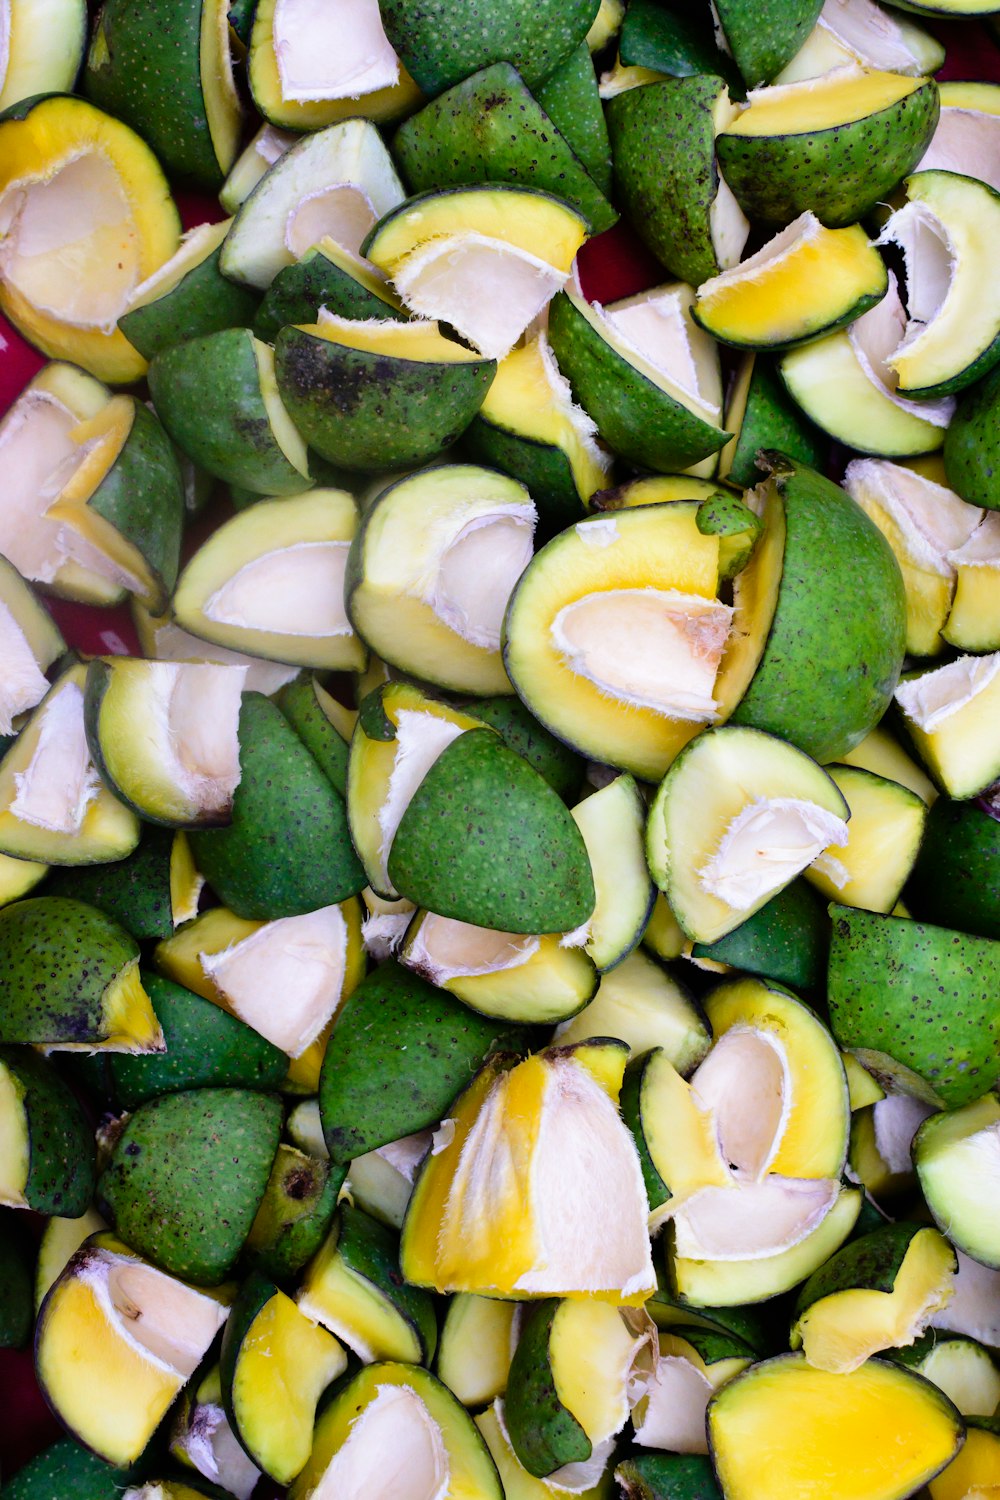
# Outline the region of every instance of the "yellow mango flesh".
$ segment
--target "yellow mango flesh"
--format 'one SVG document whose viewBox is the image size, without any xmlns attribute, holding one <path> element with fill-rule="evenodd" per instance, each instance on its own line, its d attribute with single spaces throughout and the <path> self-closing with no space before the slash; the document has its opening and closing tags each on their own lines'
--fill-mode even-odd
<svg viewBox="0 0 1000 1500">
<path fill-rule="evenodd" d="M 759 91 L 742 114 L 721 133 L 744 136 L 790 135 L 823 130 L 862 120 L 904 99 L 930 80 L 872 70 L 861 70 L 847 79 L 834 75 L 780 88 Z"/>
</svg>

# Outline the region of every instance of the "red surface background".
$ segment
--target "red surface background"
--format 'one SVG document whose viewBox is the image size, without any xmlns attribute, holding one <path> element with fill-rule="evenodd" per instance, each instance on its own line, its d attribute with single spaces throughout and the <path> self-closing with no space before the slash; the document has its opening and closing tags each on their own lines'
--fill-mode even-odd
<svg viewBox="0 0 1000 1500">
<path fill-rule="evenodd" d="M 0 1350 L 0 1478 L 9 1476 L 34 1453 L 60 1435 L 61 1428 L 48 1409 L 36 1385 L 30 1353 Z M 626 225 L 621 224 L 588 243 L 580 254 L 581 277 L 585 293 L 604 302 L 636 293 L 664 279 L 664 272 Z M 128 610 L 103 610 L 52 599 L 51 609 L 67 640 L 86 653 L 103 654 L 139 652 Z M 947 47 L 947 62 L 938 75 L 940 80 L 983 80 L 1000 83 L 1000 50 L 980 24 L 954 22 L 930 27 Z M 0 315 L 0 415 L 46 361 Z M 180 194 L 178 200 L 185 229 L 223 217 L 217 203 L 211 197 Z M 266 1492 L 263 1486 L 255 1494 L 262 1499 Z"/>
</svg>

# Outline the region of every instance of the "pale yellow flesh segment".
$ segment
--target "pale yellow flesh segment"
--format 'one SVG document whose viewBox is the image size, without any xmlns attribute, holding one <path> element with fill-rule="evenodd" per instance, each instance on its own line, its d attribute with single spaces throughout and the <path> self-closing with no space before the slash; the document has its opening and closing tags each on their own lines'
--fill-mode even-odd
<svg viewBox="0 0 1000 1500">
<path fill-rule="evenodd" d="M 752 91 L 748 98 L 748 106 L 722 134 L 745 136 L 793 135 L 829 129 L 863 120 L 905 99 L 928 80 L 871 70 L 847 68 L 837 73 L 803 83 Z"/>
</svg>

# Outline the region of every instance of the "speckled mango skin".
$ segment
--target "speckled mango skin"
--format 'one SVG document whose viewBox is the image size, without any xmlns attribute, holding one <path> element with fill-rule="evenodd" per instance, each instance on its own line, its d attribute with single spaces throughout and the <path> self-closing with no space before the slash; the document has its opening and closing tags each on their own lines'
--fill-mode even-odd
<svg viewBox="0 0 1000 1500">
<path fill-rule="evenodd" d="M 349 470 L 377 473 L 418 465 L 437 457 L 460 437 L 483 403 L 496 372 L 496 361 L 486 359 L 460 363 L 415 361 L 343 346 L 295 327 L 287 327 L 278 334 L 275 347 L 276 372 L 283 403 L 307 442 L 324 458 Z"/>
<path fill-rule="evenodd" d="M 529 1473 L 541 1478 L 565 1464 L 589 1459 L 593 1446 L 580 1423 L 560 1401 L 549 1361 L 549 1344 L 555 1315 L 560 1305 L 560 1299 L 548 1298 L 533 1304 L 525 1316 L 511 1366 L 505 1402 L 505 1414 L 512 1445 L 519 1460 Z"/>
<path fill-rule="evenodd" d="M 423 1349 L 423 1360 L 429 1365 L 434 1356 L 437 1342 L 437 1323 L 434 1300 L 430 1293 L 403 1281 L 399 1264 L 399 1236 L 391 1229 L 346 1201 L 338 1208 L 340 1217 L 337 1250 L 347 1267 L 375 1287 L 411 1325 Z"/>
<path fill-rule="evenodd" d="M 45 1059 L 28 1048 L 5 1047 L 0 1048 L 0 1064 L 17 1080 L 24 1092 L 22 1101 L 29 1140 L 29 1169 L 24 1193 L 29 1207 L 37 1212 L 74 1218 L 84 1213 L 92 1200 L 95 1178 L 95 1147 L 93 1134 L 74 1095 Z"/>
<path fill-rule="evenodd" d="M 203 0 L 171 0 L 165 5 L 154 5 L 145 0 L 104 0 L 98 24 L 98 37 L 92 46 L 83 81 L 84 92 L 96 105 L 124 121 L 142 135 L 170 174 L 202 187 L 217 190 L 231 162 L 220 165 L 211 141 L 200 75 L 200 41 Z"/>
<path fill-rule="evenodd" d="M 401 818 L 390 852 L 388 874 L 395 888 L 419 906 L 455 919 L 510 932 L 533 933 L 572 931 L 592 915 L 595 897 L 591 868 L 582 835 L 558 797 L 539 774 L 489 730 L 471 730 L 450 744 L 428 772 Z"/>
<path fill-rule="evenodd" d="M 567 141 L 605 197 L 611 197 L 613 181 L 609 137 L 592 57 L 587 41 L 582 41 L 570 55 L 535 91 L 536 99 Z"/>
<path fill-rule="evenodd" d="M 64 896 L 96 906 L 140 940 L 167 938 L 174 932 L 170 890 L 170 860 L 175 830 L 144 823 L 140 843 L 134 851 L 123 860 L 100 865 L 52 868 L 45 887 L 45 895 Z"/>
<path fill-rule="evenodd" d="M 848 1289 L 861 1288 L 891 1293 L 911 1241 L 924 1225 L 901 1222 L 888 1224 L 845 1245 L 805 1282 L 795 1303 L 795 1315 L 799 1316 L 820 1299 Z"/>
<path fill-rule="evenodd" d="M 762 450 L 777 450 L 801 463 L 823 472 L 830 445 L 828 437 L 813 425 L 789 396 L 766 356 L 757 354 L 754 360 L 745 410 L 725 481 L 748 489 L 759 482 L 763 472 L 757 461 L 757 454 Z"/>
<path fill-rule="evenodd" d="M 253 323 L 253 331 L 262 341 L 273 342 L 282 328 L 290 325 L 314 323 L 321 307 L 338 316 L 359 320 L 375 318 L 406 322 L 409 316 L 380 297 L 317 249 L 312 249 L 301 260 L 280 270 L 262 299 Z"/>
<path fill-rule="evenodd" d="M 120 329 L 145 358 L 149 359 L 184 340 L 228 329 L 251 326 L 260 303 L 260 295 L 256 290 L 225 279 L 219 270 L 220 247 L 198 264 L 193 266 L 174 289 L 152 302 L 128 312 L 118 320 Z"/>
<path fill-rule="evenodd" d="M 717 10 L 727 42 L 748 87 L 753 88 L 771 81 L 797 53 L 813 28 L 822 8 L 823 0 L 717 0 Z"/>
<path fill-rule="evenodd" d="M 4 1000 L 0 1010 L 0 1043 L 58 1044 L 63 1043 L 99 1043 L 109 1036 L 104 1010 L 105 990 L 126 966 L 139 959 L 138 944 L 123 928 L 92 906 L 64 897 L 38 897 L 12 904 L 0 913 L 0 968 Z"/>
<path fill-rule="evenodd" d="M 468 0 L 457 10 L 450 0 L 381 0 L 380 6 L 385 33 L 410 73 L 425 94 L 433 96 L 486 65 L 504 59 L 514 64 L 530 88 L 548 77 L 582 42 L 598 12 L 600 0 Z"/>
<path fill-rule="evenodd" d="M 937 87 L 930 79 L 900 101 L 860 121 L 793 135 L 752 137 L 721 133 L 716 142 L 719 166 L 745 214 L 758 224 L 781 227 L 809 209 L 828 227 L 835 228 L 857 223 L 917 165 L 937 125 L 939 110 Z"/>
<path fill-rule="evenodd" d="M 713 110 L 725 84 L 713 75 L 672 79 L 628 90 L 608 101 L 607 112 L 617 186 L 626 215 L 650 250 L 674 276 L 696 287 L 720 272 L 712 240 L 710 210 L 720 184 L 715 163 L 715 134 Z"/>
<path fill-rule="evenodd" d="M 245 1252 L 245 1261 L 257 1271 L 283 1283 L 296 1276 L 319 1249 L 330 1227 L 346 1175 L 346 1168 L 301 1152 L 283 1143 L 278 1149 L 267 1186 L 252 1228 Z"/>
<path fill-rule="evenodd" d="M 50 1500 L 56 1495 L 62 1500 L 119 1500 L 129 1479 L 125 1472 L 116 1469 L 71 1438 L 62 1438 L 36 1455 L 4 1485 L 5 1500 Z"/>
<path fill-rule="evenodd" d="M 403 1136 L 436 1126 L 459 1093 L 471 1083 L 488 1053 L 499 1046 L 517 1050 L 529 1035 L 526 1029 L 477 1014 L 450 995 L 391 960 L 382 964 L 359 985 L 339 1012 L 327 1046 L 319 1087 L 320 1112 L 325 1140 L 333 1161 L 343 1163 Z"/>
<path fill-rule="evenodd" d="M 712 944 L 693 944 L 692 957 L 710 959 L 808 993 L 819 991 L 824 983 L 829 945 L 830 923 L 823 903 L 804 879 L 799 878 L 786 887 L 731 933 Z"/>
<path fill-rule="evenodd" d="M 124 1240 L 140 1254 L 168 1272 L 198 1285 L 217 1285 L 229 1274 L 241 1252 L 266 1187 L 282 1124 L 282 1104 L 277 1096 L 234 1089 L 198 1089 L 163 1095 L 140 1106 L 128 1120 L 111 1153 L 109 1164 L 98 1181 L 98 1202 Z"/>
<path fill-rule="evenodd" d="M 196 865 L 222 901 L 241 918 L 269 920 L 304 914 L 355 896 L 365 885 L 364 872 L 351 844 L 344 802 L 278 708 L 261 694 L 250 692 L 243 695 L 239 729 L 241 780 L 234 795 L 231 824 L 225 828 L 191 831 L 190 842 Z"/>
<path fill-rule="evenodd" d="M 595 234 L 615 224 L 619 216 L 510 63 L 499 62 L 452 87 L 404 123 L 395 134 L 393 153 L 403 177 L 414 192 L 475 182 L 503 182 L 546 191 L 573 205 L 587 220 Z"/>
<path fill-rule="evenodd" d="M 730 722 L 769 732 L 792 743 L 822 764 L 834 761 L 859 743 L 884 715 L 899 679 L 905 648 L 905 598 L 899 564 L 881 532 L 838 485 L 780 455 L 770 455 L 770 465 L 783 500 L 786 528 L 784 559 L 775 615 L 760 663 L 748 689 L 733 714 Z"/>
<path fill-rule="evenodd" d="M 1000 939 L 1000 823 L 974 801 L 964 802 L 941 797 L 931 807 L 918 856 L 905 891 L 905 902 L 915 916 L 987 938 Z"/>
<path fill-rule="evenodd" d="M 830 1024 L 840 1046 L 883 1052 L 922 1077 L 946 1107 L 958 1107 L 983 1096 L 1000 1076 L 1000 943 L 908 919 L 880 915 L 832 904 L 833 930 L 828 978 Z"/>
<path fill-rule="evenodd" d="M 624 1500 L 722 1500 L 710 1459 L 704 1456 L 654 1452 L 637 1452 L 634 1456 L 619 1465 L 614 1472 Z"/>
<path fill-rule="evenodd" d="M 943 454 L 948 483 L 967 503 L 993 510 L 1000 509 L 1000 367 L 992 372 L 979 384 L 962 396 L 945 436 Z"/>
</svg>

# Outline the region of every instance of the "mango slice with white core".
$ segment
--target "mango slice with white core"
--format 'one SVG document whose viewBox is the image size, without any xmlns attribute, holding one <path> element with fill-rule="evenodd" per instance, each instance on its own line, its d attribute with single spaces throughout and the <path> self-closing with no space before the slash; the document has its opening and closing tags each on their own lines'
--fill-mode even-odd
<svg viewBox="0 0 1000 1500">
<path fill-rule="evenodd" d="M 90 667 L 87 689 L 93 752 L 106 778 L 125 800 L 158 821 L 186 825 L 227 821 L 240 777 L 238 725 L 246 668 L 201 664 L 154 663 L 132 659 L 109 658 Z"/>
<path fill-rule="evenodd" d="M 348 926 L 341 907 L 335 904 L 298 917 L 282 918 L 262 925 L 252 934 L 218 952 L 199 954 L 202 971 L 227 1008 L 292 1057 L 300 1057 L 322 1032 L 341 1003 L 347 962 Z"/>
<path fill-rule="evenodd" d="M 934 1218 L 955 1244 L 986 1266 L 1000 1270 L 1000 1099 L 992 1093 L 957 1110 L 932 1115 L 921 1125 L 913 1140 L 913 1158 L 922 1190 Z"/>
<path fill-rule="evenodd" d="M 893 214 L 883 229 L 878 243 L 892 243 L 901 250 L 905 265 L 909 318 L 903 338 L 887 360 L 902 392 L 925 396 L 949 394 L 968 385 L 996 362 L 992 347 L 1000 332 L 1000 305 L 993 305 L 983 288 L 989 286 L 986 248 L 1000 231 L 1000 195 L 985 184 L 950 173 L 922 171 L 907 178 L 907 203 Z"/>
<path fill-rule="evenodd" d="M 321 0 L 274 0 L 273 40 L 283 99 L 291 101 L 312 101 L 337 98 L 354 98 L 394 85 L 399 79 L 399 59 L 384 33 L 376 0 L 352 0 L 333 9 Z"/>
<path fill-rule="evenodd" d="M 1000 645 L 1000 514 L 987 512 L 979 526 L 963 545 L 948 554 L 947 561 L 955 571 L 956 581 L 951 611 L 941 634 L 950 643 L 966 651 L 993 650 Z"/>
<path fill-rule="evenodd" d="M 548 1357 L 556 1398 L 578 1423 L 596 1451 L 618 1435 L 630 1417 L 630 1391 L 643 1376 L 643 1367 L 649 1363 L 654 1328 L 646 1315 L 627 1317 L 610 1303 L 565 1300 L 558 1306 L 553 1317 L 548 1343 Z M 514 1403 L 514 1392 L 510 1391 L 510 1404 Z"/>
<path fill-rule="evenodd" d="M 377 129 L 367 120 L 352 119 L 337 123 L 299 140 L 292 148 L 278 157 L 239 209 L 220 256 L 220 269 L 233 279 L 265 290 L 280 269 L 295 262 L 304 252 L 327 236 L 355 255 L 375 223 L 404 200 L 404 191 Z"/>
<path fill-rule="evenodd" d="M 991 84 L 946 83 L 939 86 L 941 109 L 937 127 L 925 153 L 915 170 L 921 172 L 928 170 L 952 172 L 978 179 L 1000 192 L 1000 111 L 997 107 L 997 93 Z"/>
<path fill-rule="evenodd" d="M 362 936 L 366 952 L 378 963 L 397 953 L 404 940 L 416 909 L 415 904 L 405 898 L 390 901 L 378 896 L 369 886 L 361 893 L 367 912 L 362 924 Z"/>
<path fill-rule="evenodd" d="M 708 1403 L 715 1391 L 749 1365 L 752 1357 L 748 1348 L 744 1357 L 737 1354 L 738 1341 L 732 1340 L 733 1350 L 731 1356 L 716 1358 L 709 1365 L 694 1345 L 685 1336 L 687 1330 L 682 1327 L 676 1332 L 659 1332 L 658 1337 L 658 1355 L 642 1396 L 633 1406 L 635 1441 L 639 1446 L 679 1453 L 707 1454 L 706 1414 Z"/>
<path fill-rule="evenodd" d="M 544 332 L 511 351 L 502 361 L 478 414 L 488 424 L 561 449 L 566 455 L 575 484 L 582 499 L 587 499 L 606 482 L 611 466 L 610 455 L 598 444 L 596 423 L 573 401 L 570 386 L 558 367 Z"/>
<path fill-rule="evenodd" d="M 258 130 L 234 164 L 219 194 L 220 203 L 227 214 L 234 215 L 272 165 L 302 138 L 297 133 L 281 130 L 267 122 Z"/>
<path fill-rule="evenodd" d="M 404 1227 L 401 1264 L 405 1276 L 416 1284 L 491 1295 L 589 1297 L 629 1304 L 645 1300 L 655 1283 L 646 1228 L 646 1198 L 635 1147 L 614 1106 L 626 1056 L 621 1043 L 552 1049 L 504 1071 L 488 1065 L 456 1105 L 455 1118 L 440 1129 L 412 1198 Z M 605 1080 L 588 1065 L 592 1058 L 612 1075 Z"/>
<path fill-rule="evenodd" d="M 964 1416 L 993 1416 L 1000 1401 L 1000 1371 L 990 1351 L 984 1346 L 966 1336 L 946 1337 L 936 1330 L 920 1341 L 919 1348 L 907 1351 L 906 1362 L 945 1393 Z"/>
<path fill-rule="evenodd" d="M 944 60 L 944 51 L 931 35 L 902 16 L 890 13 L 872 0 L 826 0 L 815 27 L 799 51 L 772 82 L 778 86 L 823 76 L 837 68 L 855 66 L 913 76 L 933 73 Z"/>
<path fill-rule="evenodd" d="M 634 363 L 647 374 L 652 366 L 652 379 L 694 414 L 715 427 L 721 427 L 722 389 L 718 352 L 713 340 L 705 335 L 691 317 L 695 301 L 695 291 L 682 282 L 639 294 L 605 306 L 602 315 Z M 596 313 L 601 311 L 596 304 L 590 304 Z"/>
<path fill-rule="evenodd" d="M 247 562 L 207 597 L 203 606 L 206 619 L 220 626 L 285 635 L 331 636 L 348 634 L 350 628 L 342 603 L 344 573 L 349 542 L 298 542 Z"/>
<path fill-rule="evenodd" d="M 215 1366 L 201 1382 L 190 1404 L 181 1402 L 174 1423 L 169 1452 L 181 1462 L 235 1496 L 237 1500 L 248 1500 L 262 1473 L 246 1453 L 235 1436 L 223 1408 L 218 1366 Z"/>
<path fill-rule="evenodd" d="M 345 1190 L 350 1193 L 353 1202 L 365 1212 L 396 1229 L 401 1229 L 417 1171 L 432 1145 L 432 1132 L 421 1131 L 375 1149 L 356 1158 L 351 1162 Z"/>
<path fill-rule="evenodd" d="M 77 1252 L 49 1293 L 39 1315 L 36 1350 L 39 1379 L 54 1410 L 77 1437 L 115 1466 L 126 1466 L 140 1455 L 171 1403 L 198 1366 L 229 1313 L 224 1301 L 214 1294 L 198 1290 L 144 1262 L 110 1235 L 96 1235 Z"/>
<path fill-rule="evenodd" d="M 859 225 L 840 230 L 825 228 L 812 212 L 803 213 L 747 260 L 700 285 L 693 312 L 699 323 L 719 340 L 738 347 L 785 348 L 816 337 L 869 309 L 886 292 L 887 274 L 882 260 Z"/>
<path fill-rule="evenodd" d="M 87 19 L 86 8 L 79 0 L 31 0 L 3 0 L 0 10 L 0 111 L 4 111 L 21 101 L 40 94 L 70 92 L 81 64 L 86 43 Z"/>
<path fill-rule="evenodd" d="M 23 630 L 7 605 L 0 601 L 0 657 L 5 663 L 4 677 L 0 687 L 0 735 L 12 734 L 14 719 L 40 702 L 48 689 L 48 682 Z"/>
<path fill-rule="evenodd" d="M 730 821 L 715 852 L 697 873 L 704 889 L 736 911 L 745 912 L 781 888 L 810 864 L 821 848 L 842 847 L 848 840 L 845 820 L 802 798 L 765 797 L 748 804 Z"/>
<path fill-rule="evenodd" d="M 725 1500 L 762 1500 L 780 1493 L 798 1500 L 827 1500 L 834 1494 L 845 1500 L 893 1500 L 911 1494 L 949 1462 L 961 1444 L 964 1429 L 953 1405 L 929 1384 L 891 1364 L 876 1360 L 845 1376 L 812 1369 L 801 1355 L 791 1354 L 760 1363 L 724 1386 L 711 1402 L 708 1414 L 709 1443 Z"/>
<path fill-rule="evenodd" d="M 167 616 L 152 616 L 140 603 L 133 603 L 133 616 L 142 649 L 146 658 L 166 662 L 197 662 L 242 667 L 246 672 L 244 686 L 246 691 L 254 691 L 270 696 L 298 676 L 299 668 L 293 664 L 275 663 L 218 645 L 192 635 Z"/>
<path fill-rule="evenodd" d="M 840 1288 L 814 1300 L 798 1317 L 791 1330 L 791 1348 L 802 1349 L 811 1366 L 843 1375 L 859 1368 L 873 1355 L 885 1350 L 910 1345 L 927 1329 L 932 1317 L 951 1301 L 956 1263 L 955 1253 L 945 1237 L 933 1229 L 922 1229 L 913 1236 L 895 1272 L 891 1287 L 856 1286 Z"/>
<path fill-rule="evenodd" d="M 932 654 L 944 647 L 939 634 L 947 619 L 952 599 L 956 569 L 949 556 L 967 543 L 983 519 L 983 512 L 961 500 L 953 491 L 912 470 L 885 460 L 854 460 L 847 466 L 843 483 L 846 490 L 886 536 L 902 568 L 907 600 L 907 646 L 914 654 Z"/>
<path fill-rule="evenodd" d="M 739 1182 L 723 1187 L 710 1186 L 695 1190 L 670 1216 L 673 1232 L 673 1253 L 687 1260 L 722 1262 L 764 1261 L 799 1245 L 817 1230 L 833 1209 L 839 1195 L 839 1183 L 825 1179 L 796 1179 L 770 1174 L 758 1182 Z"/>
<path fill-rule="evenodd" d="M 906 719 L 915 744 L 929 768 L 951 796 L 959 799 L 978 794 L 996 778 L 1000 765 L 1000 757 L 992 731 L 1000 699 L 1000 651 L 984 656 L 962 655 L 946 665 L 903 680 L 894 695 Z"/>
</svg>

